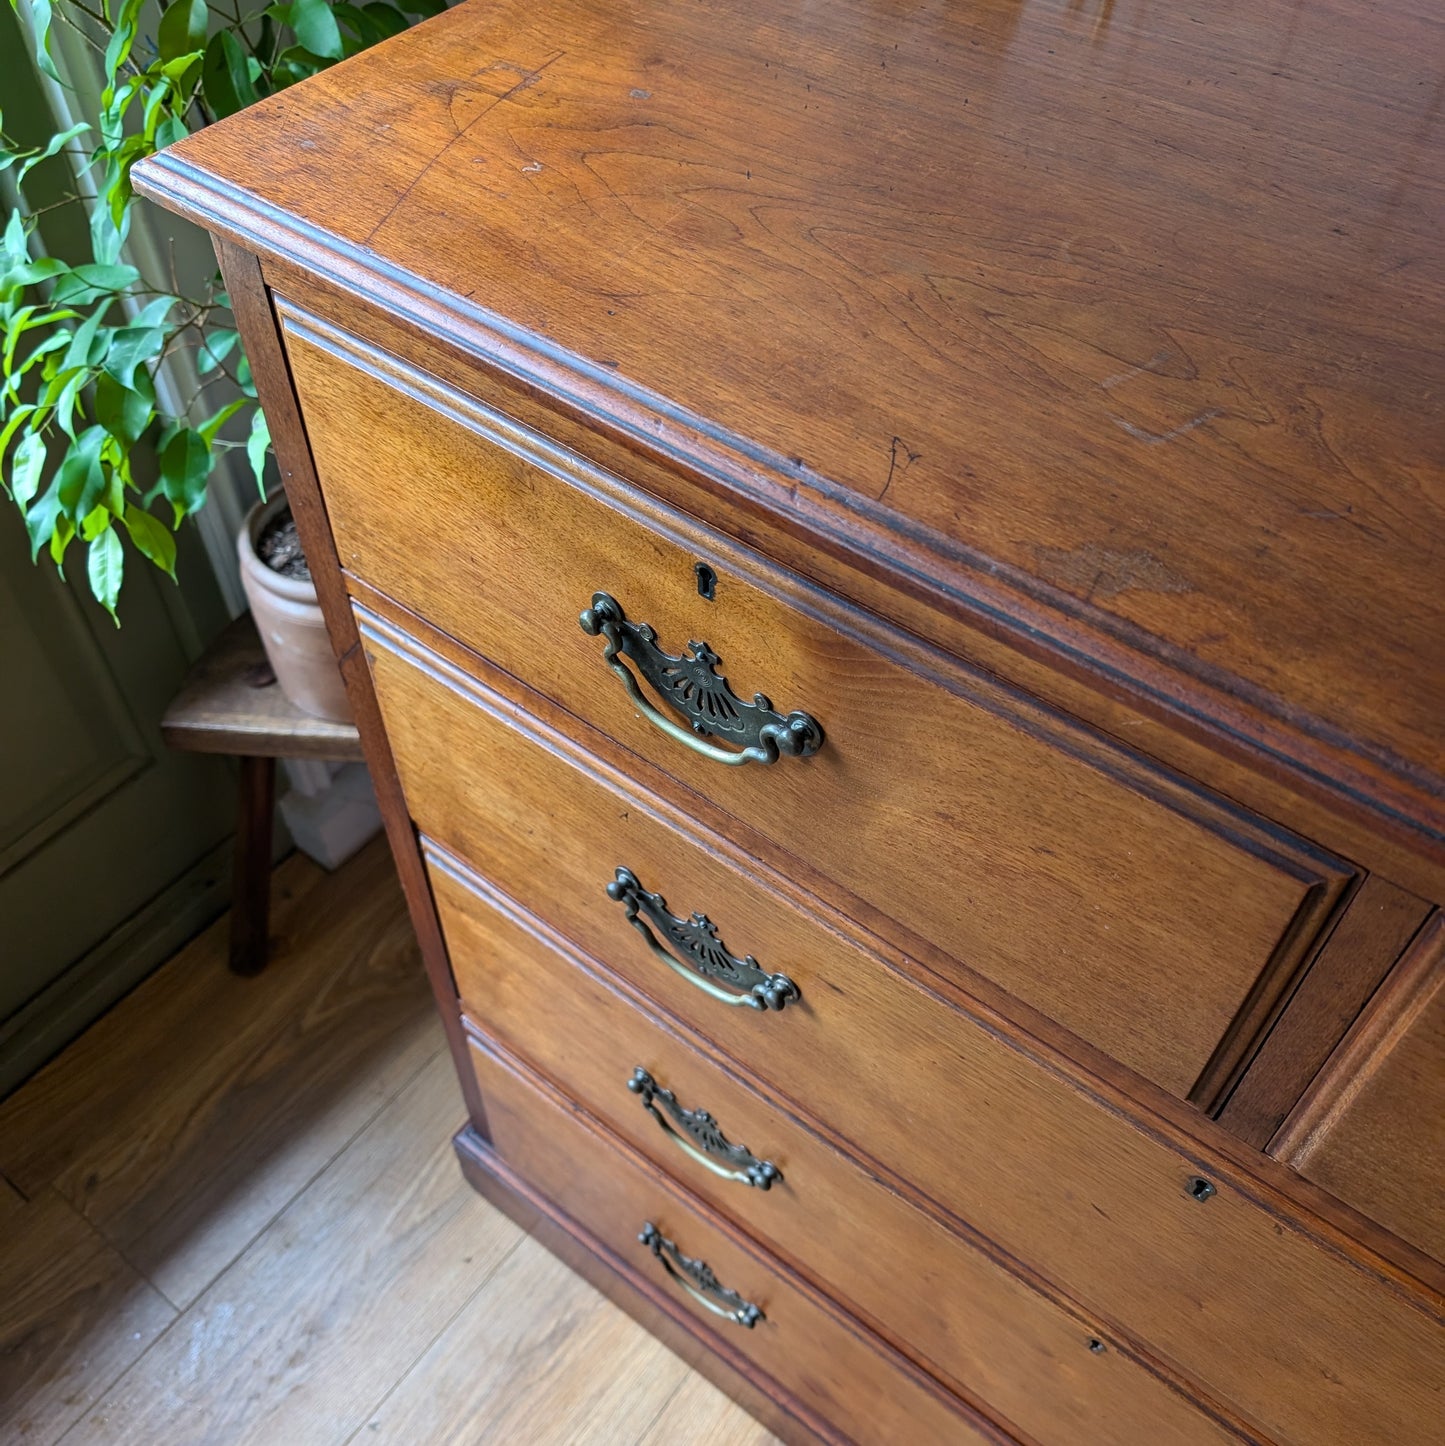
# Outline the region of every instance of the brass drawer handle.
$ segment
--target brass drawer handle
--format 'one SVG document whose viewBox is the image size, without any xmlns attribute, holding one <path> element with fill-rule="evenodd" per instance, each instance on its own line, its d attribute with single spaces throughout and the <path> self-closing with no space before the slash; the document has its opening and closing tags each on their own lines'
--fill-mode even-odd
<svg viewBox="0 0 1445 1446">
<path fill-rule="evenodd" d="M 709 1311 L 745 1328 L 752 1329 L 758 1321 L 766 1319 L 759 1307 L 747 1301 L 736 1292 L 721 1285 L 711 1268 L 705 1263 L 683 1255 L 674 1242 L 661 1235 L 652 1222 L 646 1222 L 638 1238 L 640 1242 L 649 1248 L 667 1272 L 688 1294 Z"/>
<path fill-rule="evenodd" d="M 720 660 L 706 642 L 690 641 L 688 657 L 672 657 L 657 647 L 655 632 L 649 625 L 628 621 L 620 605 L 609 594 L 597 592 L 579 620 L 584 633 L 605 638 L 604 662 L 621 681 L 634 704 L 653 725 L 696 752 L 724 764 L 773 763 L 782 755 L 805 757 L 817 752 L 825 739 L 820 725 L 807 712 L 777 713 L 763 693 L 755 694 L 751 704 L 740 699 L 716 670 Z M 685 728 L 661 711 L 643 695 L 636 677 L 619 655 L 630 658 L 643 678 L 687 722 Z M 743 745 L 737 750 L 702 741 L 715 736 Z"/>
<path fill-rule="evenodd" d="M 673 1092 L 659 1085 L 646 1069 L 638 1065 L 627 1083 L 628 1089 L 640 1096 L 643 1105 L 658 1123 L 661 1129 L 688 1155 L 721 1178 L 738 1181 L 765 1191 L 784 1177 L 771 1161 L 757 1159 L 745 1146 L 731 1144 L 713 1116 L 705 1109 L 689 1110 L 679 1104 Z"/>
<path fill-rule="evenodd" d="M 620 866 L 606 890 L 610 898 L 623 904 L 627 918 L 640 933 L 655 956 L 676 973 L 711 996 L 727 1004 L 777 1010 L 800 999 L 799 989 L 785 974 L 765 972 L 751 955 L 741 958 L 730 953 L 720 939 L 717 928 L 707 916 L 696 912 L 684 920 L 670 913 L 662 895 L 645 891 L 632 871 Z M 671 950 L 658 939 L 657 932 L 665 938 Z"/>
</svg>

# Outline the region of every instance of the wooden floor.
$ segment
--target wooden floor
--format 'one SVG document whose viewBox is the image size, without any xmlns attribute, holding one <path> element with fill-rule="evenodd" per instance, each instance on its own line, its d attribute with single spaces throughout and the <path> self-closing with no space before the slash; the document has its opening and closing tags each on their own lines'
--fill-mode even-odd
<svg viewBox="0 0 1445 1446">
<path fill-rule="evenodd" d="M 763 1446 L 774 1438 L 463 1185 L 448 1141 L 464 1112 L 387 857 L 378 843 L 330 877 L 298 855 L 277 870 L 273 911 L 274 963 L 258 980 L 228 974 L 224 920 L 191 944 L 0 1108 L 0 1442 L 156 1446 L 254 1442 L 256 1446 L 428 1446 L 433 1443 Z"/>
</svg>

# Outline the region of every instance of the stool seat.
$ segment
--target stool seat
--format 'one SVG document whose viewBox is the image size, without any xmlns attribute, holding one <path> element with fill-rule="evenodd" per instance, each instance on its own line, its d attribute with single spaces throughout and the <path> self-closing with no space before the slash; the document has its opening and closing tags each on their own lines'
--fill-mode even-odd
<svg viewBox="0 0 1445 1446">
<path fill-rule="evenodd" d="M 314 758 L 355 761 L 364 758 L 355 724 L 316 718 L 294 707 L 277 685 L 250 613 L 231 622 L 193 667 L 161 720 L 162 735 L 168 746 L 178 750 L 262 757 Z"/>
<path fill-rule="evenodd" d="M 235 755 L 240 759 L 240 794 L 231 915 L 230 968 L 238 974 L 258 974 L 267 962 L 272 831 L 275 796 L 275 761 L 277 757 L 353 761 L 364 759 L 355 724 L 317 718 L 294 707 L 278 686 L 251 616 L 247 613 L 230 624 L 198 660 L 160 720 L 165 743 L 175 750 Z"/>
</svg>

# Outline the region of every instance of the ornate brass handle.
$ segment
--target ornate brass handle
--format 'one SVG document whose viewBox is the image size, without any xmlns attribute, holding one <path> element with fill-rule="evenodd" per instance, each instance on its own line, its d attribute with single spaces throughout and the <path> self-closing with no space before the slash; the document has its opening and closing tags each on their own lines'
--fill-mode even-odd
<svg viewBox="0 0 1445 1446">
<path fill-rule="evenodd" d="M 662 1235 L 651 1222 L 646 1222 L 638 1238 L 640 1242 L 649 1248 L 670 1276 L 692 1297 L 709 1311 L 745 1328 L 752 1329 L 758 1321 L 766 1319 L 759 1307 L 749 1302 L 736 1292 L 721 1285 L 712 1269 L 702 1261 L 692 1259 L 682 1254 L 674 1242 Z"/>
<path fill-rule="evenodd" d="M 659 1085 L 646 1069 L 638 1065 L 627 1083 L 628 1089 L 639 1095 L 644 1106 L 667 1135 L 689 1156 L 720 1177 L 741 1182 L 765 1191 L 783 1177 L 773 1162 L 757 1158 L 746 1147 L 729 1143 L 712 1115 L 704 1109 L 688 1110 L 681 1106 L 671 1091 Z"/>
<path fill-rule="evenodd" d="M 765 972 L 752 955 L 741 958 L 730 953 L 720 939 L 716 925 L 705 915 L 695 912 L 686 920 L 669 913 L 664 897 L 646 891 L 632 872 L 620 866 L 607 886 L 608 896 L 624 905 L 627 918 L 640 933 L 655 956 L 681 977 L 715 998 L 730 1005 L 743 1005 L 759 1010 L 778 1010 L 801 997 L 797 987 L 785 974 Z M 657 937 L 658 932 L 681 957 L 677 957 Z"/>
<path fill-rule="evenodd" d="M 825 739 L 820 725 L 807 712 L 777 713 L 766 696 L 758 692 L 749 704 L 738 697 L 717 670 L 720 660 L 706 642 L 690 641 L 688 657 L 672 657 L 657 647 L 655 631 L 649 625 L 628 621 L 620 605 L 610 595 L 598 591 L 578 621 L 586 634 L 605 638 L 604 661 L 621 682 L 635 705 L 652 724 L 698 753 L 725 764 L 774 763 L 782 755 L 805 757 L 817 752 Z M 633 673 L 619 655 L 625 655 L 663 700 L 687 722 L 684 728 L 646 699 Z M 702 741 L 714 736 L 743 745 L 737 750 Z"/>
</svg>

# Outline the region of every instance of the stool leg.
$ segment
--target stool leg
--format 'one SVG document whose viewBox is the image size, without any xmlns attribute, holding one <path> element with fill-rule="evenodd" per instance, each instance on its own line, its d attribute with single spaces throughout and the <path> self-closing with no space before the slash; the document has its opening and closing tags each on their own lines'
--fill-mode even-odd
<svg viewBox="0 0 1445 1446">
<path fill-rule="evenodd" d="M 238 825 L 234 865 L 229 966 L 238 975 L 257 975 L 267 964 L 273 816 L 275 789 L 275 761 L 272 757 L 241 757 Z"/>
</svg>

